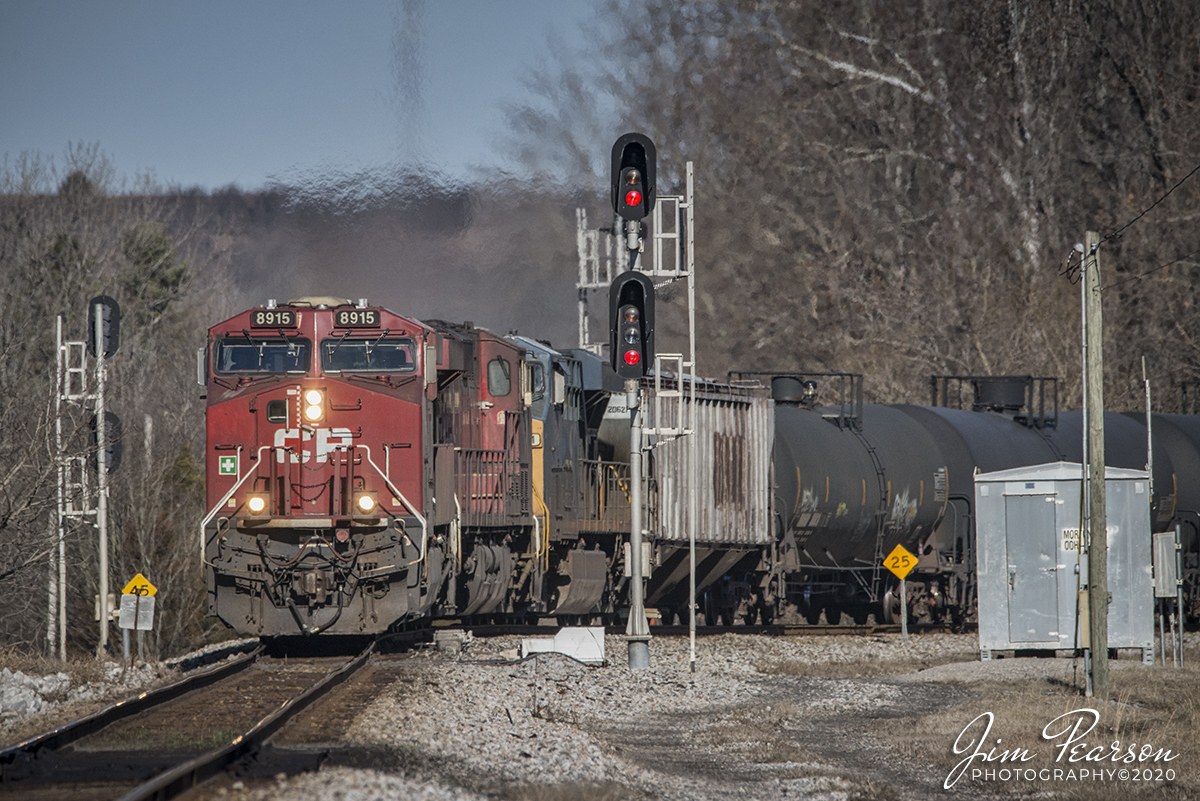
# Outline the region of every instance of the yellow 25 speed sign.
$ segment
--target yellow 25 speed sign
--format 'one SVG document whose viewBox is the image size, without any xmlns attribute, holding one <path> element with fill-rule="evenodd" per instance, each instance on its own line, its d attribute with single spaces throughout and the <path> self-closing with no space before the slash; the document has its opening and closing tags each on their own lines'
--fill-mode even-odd
<svg viewBox="0 0 1200 801">
<path fill-rule="evenodd" d="M 911 553 L 901 545 L 897 545 L 885 559 L 885 566 L 902 581 L 917 564 L 917 557 Z"/>
</svg>

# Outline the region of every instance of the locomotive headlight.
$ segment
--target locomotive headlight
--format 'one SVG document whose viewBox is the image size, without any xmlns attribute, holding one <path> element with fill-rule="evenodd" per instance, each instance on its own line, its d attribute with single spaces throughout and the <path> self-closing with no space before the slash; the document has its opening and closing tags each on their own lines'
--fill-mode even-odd
<svg viewBox="0 0 1200 801">
<path fill-rule="evenodd" d="M 376 509 L 377 503 L 376 492 L 362 492 L 356 494 L 354 502 L 356 512 L 362 514 L 367 514 L 371 513 Z"/>
<path fill-rule="evenodd" d="M 247 494 L 245 504 L 245 506 L 249 513 L 256 516 L 264 514 L 269 506 L 269 493 L 256 492 Z"/>
<path fill-rule="evenodd" d="M 324 391 L 316 389 L 305 390 L 303 397 L 305 403 L 303 412 L 305 419 L 309 422 L 318 422 L 324 417 Z"/>
</svg>

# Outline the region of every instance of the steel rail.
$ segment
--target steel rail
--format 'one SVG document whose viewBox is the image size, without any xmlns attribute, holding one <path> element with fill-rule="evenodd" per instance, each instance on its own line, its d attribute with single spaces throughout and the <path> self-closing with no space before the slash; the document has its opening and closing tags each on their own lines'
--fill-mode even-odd
<svg viewBox="0 0 1200 801">
<path fill-rule="evenodd" d="M 859 625 L 801 624 L 770 624 L 766 625 L 698 626 L 696 630 L 698 636 L 712 636 L 726 634 L 756 635 L 782 637 L 801 636 L 835 636 L 839 635 L 854 636 L 865 636 L 901 633 L 901 625 L 895 624 Z M 950 624 L 934 623 L 915 624 L 910 624 L 910 632 L 915 634 L 926 633 L 944 633 L 951 632 Z M 657 625 L 651 627 L 651 632 L 663 636 L 688 635 L 688 625 Z M 971 624 L 966 624 L 962 631 L 971 631 Z"/>
<path fill-rule="evenodd" d="M 30 738 L 0 751 L 0 783 L 4 782 L 18 766 L 60 749 L 97 732 L 111 724 L 213 684 L 237 673 L 252 665 L 265 650 L 260 644 L 254 650 L 235 660 L 199 672 L 166 686 L 141 693 L 136 696 L 113 703 L 97 711 Z"/>
<path fill-rule="evenodd" d="M 814 636 L 864 636 L 901 633 L 900 624 L 850 625 L 776 623 L 766 625 L 696 626 L 696 636 L 714 636 L 728 634 L 784 637 L 809 635 Z M 432 631 L 445 630 L 469 630 L 476 636 L 484 637 L 504 635 L 519 636 L 537 636 L 557 631 L 561 626 L 524 623 L 485 623 L 473 624 L 464 621 L 445 626 L 434 627 Z M 648 628 L 653 636 L 674 636 L 689 635 L 689 625 L 652 625 Z M 915 634 L 952 632 L 951 625 L 944 623 L 912 623 L 909 631 Z M 624 624 L 605 625 L 606 633 L 620 635 L 624 633 Z M 975 623 L 963 624 L 962 632 L 974 631 Z"/>
<path fill-rule="evenodd" d="M 252 755 L 288 721 L 353 675 L 367 663 L 375 648 L 373 641 L 362 653 L 285 703 L 225 746 L 184 763 L 143 783 L 122 797 L 119 801 L 167 801 L 217 775 L 233 764 Z"/>
</svg>

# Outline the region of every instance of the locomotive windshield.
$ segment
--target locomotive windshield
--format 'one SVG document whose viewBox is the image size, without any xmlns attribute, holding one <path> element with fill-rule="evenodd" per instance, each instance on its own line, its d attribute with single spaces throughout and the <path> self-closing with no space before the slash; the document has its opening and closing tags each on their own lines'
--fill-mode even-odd
<svg viewBox="0 0 1200 801">
<path fill-rule="evenodd" d="M 238 338 L 221 340 L 216 347 L 216 371 L 223 373 L 267 373 L 308 372 L 310 344 L 307 340 L 295 339 L 272 339 Z"/>
<path fill-rule="evenodd" d="M 323 340 L 321 344 L 321 360 L 323 370 L 327 372 L 413 372 L 416 368 L 416 364 L 413 340 L 409 338 L 390 338 L 352 339 L 343 337 Z"/>
</svg>

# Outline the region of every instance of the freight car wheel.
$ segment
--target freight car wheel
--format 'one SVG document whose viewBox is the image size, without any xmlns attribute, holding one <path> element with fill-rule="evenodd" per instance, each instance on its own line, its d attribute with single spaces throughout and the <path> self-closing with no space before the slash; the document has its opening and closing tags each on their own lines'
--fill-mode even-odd
<svg viewBox="0 0 1200 801">
<path fill-rule="evenodd" d="M 896 588 L 892 587 L 887 590 L 882 601 L 882 612 L 883 622 L 890 625 L 898 623 L 900 619 L 901 608 L 900 601 L 896 592 Z"/>
</svg>

